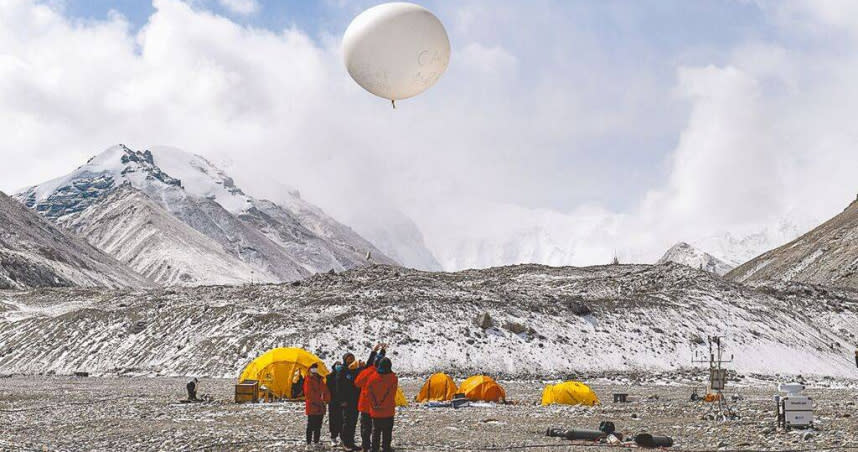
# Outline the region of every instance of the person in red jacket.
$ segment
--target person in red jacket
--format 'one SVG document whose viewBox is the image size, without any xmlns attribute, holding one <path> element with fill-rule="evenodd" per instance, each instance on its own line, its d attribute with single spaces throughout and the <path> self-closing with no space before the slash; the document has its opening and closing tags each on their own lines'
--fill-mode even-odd
<svg viewBox="0 0 858 452">
<path fill-rule="evenodd" d="M 372 431 L 371 448 L 372 452 L 391 452 L 391 447 L 393 426 L 396 406 L 395 401 L 398 385 L 398 377 L 392 371 L 392 363 L 390 359 L 385 357 L 378 362 L 377 371 L 366 384 L 372 421 Z"/>
<path fill-rule="evenodd" d="M 321 429 L 326 409 L 326 404 L 330 401 L 331 397 L 330 391 L 318 371 L 318 363 L 314 363 L 309 367 L 307 376 L 304 380 L 303 385 L 303 392 L 305 396 L 305 413 L 307 417 L 306 440 L 308 447 L 311 442 L 318 444 L 320 439 Z"/>
<path fill-rule="evenodd" d="M 361 450 L 365 452 L 369 451 L 370 444 L 372 437 L 372 418 L 369 413 L 369 400 L 366 394 L 366 384 L 376 373 L 375 363 L 383 357 L 386 352 L 384 344 L 378 344 L 373 348 L 365 367 L 355 378 L 355 386 L 360 392 L 360 397 L 358 397 L 358 412 L 360 412 L 360 428 Z"/>
<path fill-rule="evenodd" d="M 357 408 L 360 414 L 361 446 L 362 451 L 367 452 L 371 449 L 372 420 L 370 412 L 370 403 L 367 394 L 367 383 L 372 377 L 376 375 L 377 370 L 376 363 L 386 355 L 386 344 L 378 344 L 373 350 L 367 363 L 367 366 L 360 371 L 355 379 L 354 386 L 360 391 Z"/>
</svg>

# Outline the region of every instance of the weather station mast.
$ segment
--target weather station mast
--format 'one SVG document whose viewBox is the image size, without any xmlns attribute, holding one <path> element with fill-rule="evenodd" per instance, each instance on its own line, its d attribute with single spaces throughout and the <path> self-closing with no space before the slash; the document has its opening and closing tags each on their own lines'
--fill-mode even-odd
<svg viewBox="0 0 858 452">
<path fill-rule="evenodd" d="M 707 358 L 702 358 L 696 350 L 691 359 L 692 364 L 704 363 L 708 363 L 709 369 L 709 381 L 706 394 L 702 401 L 709 406 L 707 417 L 711 419 L 720 421 L 727 420 L 735 420 L 739 417 L 733 408 L 729 405 L 723 392 L 726 386 L 727 378 L 727 369 L 723 368 L 723 364 L 734 362 L 732 354 L 728 360 L 723 358 L 722 336 L 709 336 L 707 339 L 709 349 Z"/>
</svg>

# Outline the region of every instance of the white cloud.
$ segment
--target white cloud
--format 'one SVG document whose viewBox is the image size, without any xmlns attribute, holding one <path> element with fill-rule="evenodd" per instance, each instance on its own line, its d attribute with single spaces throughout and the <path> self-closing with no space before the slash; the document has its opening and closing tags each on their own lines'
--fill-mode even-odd
<svg viewBox="0 0 858 452">
<path fill-rule="evenodd" d="M 297 186 L 306 197 L 343 219 L 370 214 L 377 203 L 393 205 L 409 213 L 423 230 L 427 243 L 448 268 L 535 260 L 553 264 L 606 263 L 615 251 L 626 261 L 651 261 L 676 240 L 690 240 L 725 230 L 744 232 L 778 224 L 785 216 L 806 224 L 836 213 L 854 196 L 858 133 L 851 122 L 858 110 L 858 57 L 855 52 L 839 53 L 758 39 L 724 50 L 726 63 L 690 65 L 648 54 L 647 48 L 634 48 L 635 59 L 610 57 L 613 49 L 577 27 L 555 26 L 567 20 L 532 6 L 533 18 L 516 1 L 488 10 L 475 3 L 445 4 L 438 14 L 449 19 L 454 48 L 450 69 L 436 86 L 417 99 L 402 102 L 396 111 L 355 86 L 343 69 L 336 38 L 317 42 L 297 28 L 275 32 L 246 27 L 177 0 L 155 0 L 155 14 L 136 34 L 120 15 L 79 24 L 51 7 L 25 0 L 0 0 L 0 184 L 7 191 L 68 172 L 93 154 L 119 141 L 136 147 L 163 143 L 206 155 L 226 167 L 246 190 L 276 199 L 286 186 Z"/>
<path fill-rule="evenodd" d="M 245 15 L 250 15 L 260 11 L 260 5 L 257 0 L 217 0 L 223 7 L 236 14 Z"/>
</svg>

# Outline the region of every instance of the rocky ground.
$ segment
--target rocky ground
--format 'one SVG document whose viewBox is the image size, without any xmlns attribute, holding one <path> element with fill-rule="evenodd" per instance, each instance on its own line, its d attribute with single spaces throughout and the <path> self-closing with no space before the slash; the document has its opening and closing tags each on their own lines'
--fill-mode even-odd
<svg viewBox="0 0 858 452">
<path fill-rule="evenodd" d="M 543 384 L 538 381 L 502 381 L 515 405 L 476 407 L 457 409 L 431 409 L 412 405 L 398 410 L 395 431 L 395 450 L 596 450 L 601 446 L 578 444 L 544 436 L 548 427 L 596 429 L 601 420 L 611 420 L 626 436 L 645 431 L 673 436 L 676 450 L 858 450 L 856 401 L 858 382 L 823 378 L 809 383 L 808 393 L 816 400 L 817 425 L 814 430 L 785 432 L 776 430 L 773 401 L 775 382 L 747 377 L 733 384 L 728 394 L 742 398 L 734 403 L 742 419 L 722 422 L 703 420 L 707 407 L 699 402 L 689 402 L 691 390 L 701 385 L 682 374 L 641 376 L 630 375 L 592 378 L 591 384 L 605 404 L 594 407 L 536 407 Z M 237 405 L 231 402 L 234 380 L 202 379 L 201 391 L 214 399 L 209 403 L 185 404 L 177 402 L 183 397 L 184 379 L 161 377 L 129 378 L 17 377 L 0 378 L 0 450 L 249 450 L 302 450 L 304 419 L 301 404 L 291 403 Z M 422 383 L 416 379 L 403 380 L 404 393 L 412 398 Z M 628 392 L 631 403 L 615 404 L 609 400 L 613 392 Z"/>
<path fill-rule="evenodd" d="M 750 288 L 680 264 L 658 265 L 615 265 L 580 268 L 525 265 L 450 273 L 430 273 L 380 265 L 336 274 L 320 274 L 292 284 L 179 288 L 143 290 L 43 289 L 24 291 L 0 291 L 0 374 L 72 374 L 78 370 L 101 376 L 163 376 L 192 375 L 232 377 L 252 359 L 273 347 L 302 347 L 330 363 L 348 349 L 364 354 L 379 340 L 390 343 L 398 371 L 427 375 L 438 370 L 455 373 L 487 373 L 518 379 L 547 376 L 562 379 L 575 372 L 626 371 L 671 371 L 690 366 L 693 351 L 704 352 L 706 336 L 723 335 L 727 354 L 736 356 L 731 368 L 743 373 L 826 375 L 850 378 L 856 374 L 853 354 L 858 336 L 858 291 L 799 285 Z"/>
</svg>

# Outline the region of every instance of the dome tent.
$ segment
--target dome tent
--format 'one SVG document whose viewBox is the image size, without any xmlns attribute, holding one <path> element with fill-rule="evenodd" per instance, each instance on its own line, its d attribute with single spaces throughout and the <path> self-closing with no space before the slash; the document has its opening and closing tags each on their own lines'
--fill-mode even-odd
<svg viewBox="0 0 858 452">
<path fill-rule="evenodd" d="M 395 403 L 397 407 L 403 407 L 408 405 L 408 402 L 401 387 L 397 387 L 397 391 L 395 397 Z"/>
<path fill-rule="evenodd" d="M 543 391 L 542 398 L 542 405 L 558 404 L 571 405 L 586 405 L 591 406 L 600 403 L 598 398 L 594 391 L 588 386 L 580 382 L 574 381 L 567 381 L 554 385 L 546 385 Z"/>
<path fill-rule="evenodd" d="M 305 350 L 298 348 L 275 348 L 264 353 L 253 360 L 242 371 L 239 378 L 239 383 L 249 380 L 255 380 L 259 382 L 260 388 L 265 385 L 275 397 L 282 398 L 287 398 L 291 396 L 292 379 L 296 369 L 300 371 L 305 376 L 310 365 L 317 363 L 319 374 L 324 377 L 330 373 L 320 358 Z"/>
<path fill-rule="evenodd" d="M 455 382 L 451 377 L 444 373 L 436 373 L 429 377 L 421 389 L 415 400 L 419 403 L 434 401 L 447 401 L 452 399 L 457 389 Z"/>
<path fill-rule="evenodd" d="M 474 401 L 487 401 L 492 402 L 505 401 L 506 397 L 505 390 L 495 380 L 490 377 L 482 375 L 478 375 L 467 378 L 459 387 L 457 393 L 463 393 L 467 399 Z"/>
</svg>

